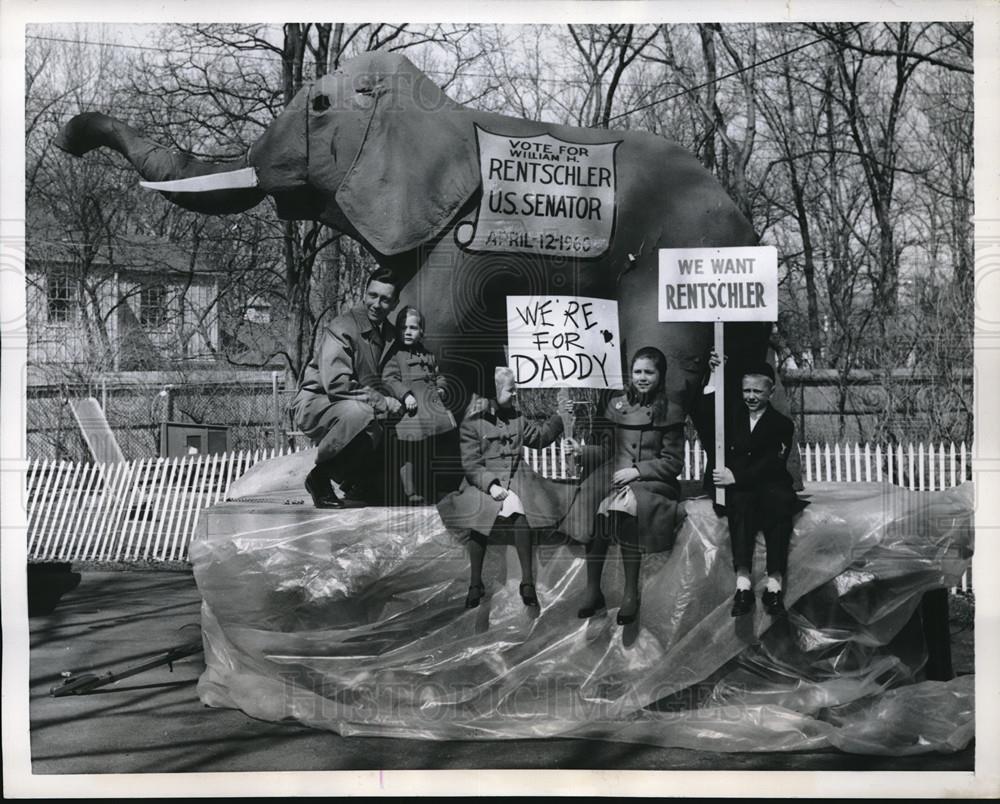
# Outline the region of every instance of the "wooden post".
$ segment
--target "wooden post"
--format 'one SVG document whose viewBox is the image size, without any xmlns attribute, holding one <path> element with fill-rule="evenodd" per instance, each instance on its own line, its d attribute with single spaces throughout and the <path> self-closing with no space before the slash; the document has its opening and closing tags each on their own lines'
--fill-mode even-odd
<svg viewBox="0 0 1000 804">
<path fill-rule="evenodd" d="M 563 439 L 575 440 L 575 411 L 567 413 L 560 409 L 558 412 L 564 426 Z M 575 477 L 579 476 L 581 469 L 581 460 L 577 453 L 571 462 L 567 465 L 564 451 L 560 448 L 562 459 L 563 478 Z M 567 401 L 571 400 L 569 388 L 560 388 L 557 393 L 557 405 L 561 406 Z"/>
<path fill-rule="evenodd" d="M 558 414 L 562 421 L 564 429 L 563 433 L 563 437 L 567 439 L 574 439 L 574 433 L 575 417 L 573 413 L 567 413 L 560 409 Z M 561 406 L 566 402 L 570 400 L 569 389 L 563 387 L 558 389 L 557 394 L 557 404 Z"/>
<path fill-rule="evenodd" d="M 714 348 L 720 362 L 714 373 L 713 383 L 714 387 L 715 454 L 715 469 L 722 469 L 725 465 L 725 378 L 724 324 L 720 322 L 714 322 Z M 725 505 L 726 500 L 725 489 L 717 486 L 715 492 L 715 502 L 719 505 Z"/>
<path fill-rule="evenodd" d="M 947 681 L 954 678 L 951 649 L 951 636 L 949 622 L 949 608 L 948 589 L 940 588 L 925 592 L 921 599 L 920 613 L 928 655 L 924 670 L 928 680 L 939 681 Z"/>
<path fill-rule="evenodd" d="M 280 409 L 279 400 L 278 381 L 279 371 L 271 371 L 272 389 L 272 407 L 273 429 L 273 442 L 275 450 L 280 447 L 281 431 Z"/>
</svg>

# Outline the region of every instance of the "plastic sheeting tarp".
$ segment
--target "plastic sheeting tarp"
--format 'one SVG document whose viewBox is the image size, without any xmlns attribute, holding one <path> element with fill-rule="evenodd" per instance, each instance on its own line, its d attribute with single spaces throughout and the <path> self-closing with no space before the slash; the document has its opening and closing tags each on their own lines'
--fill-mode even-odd
<svg viewBox="0 0 1000 804">
<path fill-rule="evenodd" d="M 202 602 L 206 668 L 198 686 L 202 702 L 273 721 L 288 719 L 339 733 L 434 739 L 584 737 L 717 751 L 783 751 L 834 747 L 851 752 L 898 755 L 963 749 L 974 735 L 973 676 L 942 682 L 921 680 L 927 654 L 918 609 L 923 592 L 955 584 L 972 556 L 972 484 L 935 492 L 910 492 L 887 484 L 815 484 L 806 489 L 811 503 L 796 521 L 789 560 L 785 618 L 771 619 L 758 604 L 752 616 L 730 618 L 733 572 L 725 520 L 716 517 L 707 498 L 687 501 L 688 516 L 671 553 L 648 556 L 643 562 L 640 622 L 622 629 L 614 622 L 623 584 L 617 552 L 610 553 L 604 583 L 610 613 L 585 621 L 575 616 L 586 573 L 581 546 L 539 546 L 535 564 L 541 611 L 524 608 L 518 593 L 518 566 L 512 547 L 492 546 L 487 553 L 487 597 L 478 609 L 464 610 L 468 568 L 465 550 L 448 535 L 433 507 L 322 511 L 268 500 L 227 502 L 208 511 L 191 553 Z M 762 542 L 754 562 L 760 575 L 764 564 Z"/>
</svg>

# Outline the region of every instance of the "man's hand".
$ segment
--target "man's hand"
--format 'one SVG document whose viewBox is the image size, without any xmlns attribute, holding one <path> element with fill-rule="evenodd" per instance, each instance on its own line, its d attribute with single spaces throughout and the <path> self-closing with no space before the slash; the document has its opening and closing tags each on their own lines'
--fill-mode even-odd
<svg viewBox="0 0 1000 804">
<path fill-rule="evenodd" d="M 503 501 L 508 495 L 508 491 L 502 487 L 499 483 L 495 483 L 490 486 L 489 491 L 492 498 L 497 501 Z"/>
<path fill-rule="evenodd" d="M 407 412 L 412 413 L 416 411 L 418 406 L 416 399 L 412 393 L 408 393 L 404 398 L 403 404 L 405 405 Z"/>
<path fill-rule="evenodd" d="M 389 400 L 379 392 L 369 386 L 362 386 L 346 392 L 343 396 L 367 403 L 377 413 L 393 412 L 389 402 L 395 402 L 398 411 L 400 403 L 396 400 L 390 398 Z"/>
<path fill-rule="evenodd" d="M 402 405 L 396 398 L 392 397 L 384 397 L 387 410 L 388 414 L 395 414 L 401 409 Z"/>
<path fill-rule="evenodd" d="M 735 478 L 731 470 L 727 467 L 723 467 L 722 469 L 715 469 L 712 473 L 713 482 L 717 486 L 723 487 L 735 484 Z"/>
<path fill-rule="evenodd" d="M 637 468 L 633 467 L 628 467 L 615 472 L 612 478 L 612 484 L 617 488 L 623 487 L 639 478 L 639 472 Z"/>
</svg>

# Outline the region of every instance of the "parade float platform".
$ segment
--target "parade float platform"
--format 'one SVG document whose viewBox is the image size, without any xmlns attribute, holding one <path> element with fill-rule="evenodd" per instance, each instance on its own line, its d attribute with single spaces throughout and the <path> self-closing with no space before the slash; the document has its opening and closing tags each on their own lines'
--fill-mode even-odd
<svg viewBox="0 0 1000 804">
<path fill-rule="evenodd" d="M 487 551 L 486 596 L 478 609 L 464 609 L 468 567 L 465 549 L 448 534 L 433 506 L 314 510 L 301 489 L 302 455 L 257 466 L 230 491 L 232 499 L 207 511 L 190 553 L 202 604 L 206 668 L 197 687 L 203 704 L 237 709 L 267 721 L 290 720 L 347 735 L 387 736 L 438 740 L 579 737 L 718 751 L 784 751 L 835 748 L 854 753 L 899 755 L 962 750 L 974 735 L 974 675 L 936 682 L 925 677 L 928 648 L 918 611 L 924 592 L 953 586 L 970 563 L 973 545 L 973 488 L 971 483 L 937 492 L 912 492 L 883 483 L 809 484 L 804 493 L 811 503 L 797 519 L 791 546 L 785 617 L 770 618 L 759 603 L 764 562 L 762 543 L 755 559 L 758 605 L 751 616 L 730 618 L 733 577 L 726 521 L 715 516 L 708 498 L 691 499 L 673 552 L 644 559 L 640 621 L 623 629 L 614 622 L 623 582 L 615 549 L 610 553 L 604 581 L 609 613 L 584 621 L 575 616 L 586 569 L 581 545 L 541 544 L 536 551 L 536 583 L 541 609 L 527 609 L 520 600 L 514 548 L 498 546 Z"/>
</svg>

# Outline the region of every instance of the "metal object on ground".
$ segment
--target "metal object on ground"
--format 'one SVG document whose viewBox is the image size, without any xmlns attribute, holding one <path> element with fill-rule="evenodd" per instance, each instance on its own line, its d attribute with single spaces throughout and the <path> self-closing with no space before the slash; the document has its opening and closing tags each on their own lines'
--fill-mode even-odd
<svg viewBox="0 0 1000 804">
<path fill-rule="evenodd" d="M 172 663 L 179 659 L 202 652 L 203 646 L 201 638 L 169 649 L 154 658 L 139 665 L 116 672 L 110 671 L 100 675 L 89 673 L 68 676 L 62 683 L 51 688 L 49 693 L 54 697 L 83 694 L 103 686 L 165 664 L 170 665 L 170 671 L 173 671 Z"/>
</svg>

